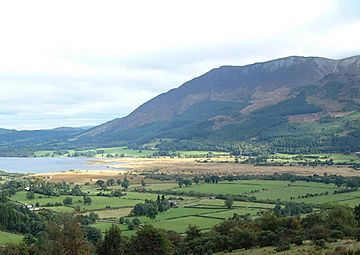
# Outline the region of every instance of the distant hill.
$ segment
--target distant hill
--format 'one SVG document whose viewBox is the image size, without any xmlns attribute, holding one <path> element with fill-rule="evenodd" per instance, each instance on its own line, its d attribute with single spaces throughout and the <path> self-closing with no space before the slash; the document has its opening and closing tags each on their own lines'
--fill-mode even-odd
<svg viewBox="0 0 360 255">
<path fill-rule="evenodd" d="M 0 135 L 4 134 L 8 134 L 14 132 L 16 132 L 16 130 L 12 130 L 1 128 L 0 129 Z"/>
<path fill-rule="evenodd" d="M 57 148 L 66 143 L 68 139 L 77 135 L 87 130 L 83 128 L 61 127 L 59 128 L 44 130 L 21 130 L 23 131 L 12 130 L 0 129 L 0 156 L 27 156 L 31 155 L 32 150 L 48 148 Z"/>
<path fill-rule="evenodd" d="M 145 103 L 126 117 L 113 120 L 86 131 L 74 137 L 79 143 L 110 144 L 125 142 L 142 144 L 161 139 L 168 141 L 185 141 L 202 140 L 224 142 L 248 141 L 266 143 L 281 151 L 311 150 L 332 151 L 350 151 L 359 150 L 359 141 L 360 77 L 360 55 L 339 60 L 315 57 L 302 57 L 292 56 L 265 62 L 242 66 L 221 66 L 185 83 L 180 87 L 160 95 Z"/>
</svg>

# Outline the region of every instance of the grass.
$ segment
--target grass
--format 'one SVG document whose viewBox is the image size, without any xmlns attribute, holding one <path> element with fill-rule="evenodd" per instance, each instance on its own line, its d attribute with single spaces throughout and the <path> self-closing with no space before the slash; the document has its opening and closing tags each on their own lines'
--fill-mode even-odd
<svg viewBox="0 0 360 255">
<path fill-rule="evenodd" d="M 162 228 L 167 230 L 171 230 L 179 233 L 183 233 L 187 230 L 189 225 L 195 225 L 199 227 L 200 229 L 204 230 L 208 229 L 217 224 L 221 222 L 223 220 L 217 219 L 209 218 L 193 216 L 188 216 L 190 217 L 184 217 L 173 219 L 155 222 L 151 224 L 158 228 Z"/>
<path fill-rule="evenodd" d="M 227 210 L 228 209 L 222 208 L 217 209 L 211 208 L 207 208 L 209 209 L 203 208 L 172 208 L 167 211 L 162 213 L 159 213 L 155 220 L 151 220 L 148 218 L 141 216 L 143 217 L 138 217 L 142 223 L 150 223 L 169 220 L 176 219 L 193 216 L 198 216 L 207 215 L 212 213 L 223 212 Z M 130 219 L 134 218 L 136 217 L 132 217 Z"/>
<path fill-rule="evenodd" d="M 256 180 L 243 180 L 245 181 L 229 182 L 223 182 L 216 184 L 210 184 L 204 183 L 196 185 L 195 184 L 189 187 L 177 188 L 171 189 L 176 191 L 191 192 L 196 192 L 208 194 L 219 194 L 242 195 L 254 196 L 258 199 L 267 200 L 265 199 L 289 201 L 291 197 L 296 197 L 310 193 L 315 193 L 328 192 L 332 194 L 336 187 L 331 184 L 301 182 L 291 183 L 287 181 L 278 181 Z"/>
<path fill-rule="evenodd" d="M 244 215 L 248 214 L 252 217 L 257 217 L 259 212 L 274 208 L 274 203 L 246 202 L 234 201 L 232 209 L 226 208 L 222 199 L 210 199 L 210 194 L 225 194 L 254 196 L 259 200 L 276 200 L 302 202 L 312 204 L 337 203 L 353 206 L 360 204 L 360 191 L 348 193 L 332 194 L 337 188 L 332 184 L 297 181 L 293 183 L 286 181 L 260 180 L 222 181 L 217 184 L 202 183 L 188 187 L 179 188 L 175 181 L 158 182 L 160 181 L 145 180 L 147 189 L 158 190 L 172 190 L 185 192 L 185 195 L 165 195 L 169 199 L 177 198 L 178 208 L 172 208 L 165 212 L 158 214 L 154 221 L 144 216 L 137 217 L 142 224 L 151 224 L 157 227 L 175 231 L 179 233 L 184 233 L 189 225 L 197 225 L 201 230 L 206 231 L 215 225 L 230 217 L 235 213 L 239 215 Z M 92 197 L 92 205 L 84 205 L 82 196 L 47 196 L 36 194 L 34 199 L 30 200 L 26 199 L 26 191 L 17 192 L 11 199 L 24 204 L 34 204 L 38 202 L 42 208 L 49 209 L 61 213 L 74 213 L 78 205 L 84 215 L 92 211 L 99 215 L 100 221 L 93 225 L 103 232 L 113 224 L 118 224 L 125 235 L 131 236 L 136 231 L 129 231 L 126 224 L 120 225 L 119 218 L 124 217 L 131 221 L 134 217 L 129 215 L 135 204 L 142 203 L 147 199 L 156 200 L 158 194 L 136 192 L 131 190 L 127 191 L 125 196 L 119 197 L 108 197 L 95 195 L 100 191 L 93 183 L 89 185 L 82 185 L 81 189 Z M 69 206 L 45 207 L 45 203 L 62 203 L 65 197 L 73 197 L 73 204 Z M 315 194 L 320 194 L 328 191 L 329 195 L 318 196 L 305 198 L 297 198 L 308 193 Z M 197 192 L 207 194 L 202 197 L 186 196 L 187 192 Z M 137 187 L 140 179 L 131 183 L 131 188 Z M 114 185 L 109 189 L 119 189 L 119 185 Z M 180 196 L 183 200 L 178 199 Z"/>
<path fill-rule="evenodd" d="M 202 199 L 190 204 L 189 205 L 197 207 L 217 207 L 224 208 L 224 200 L 218 199 L 213 199 L 206 198 Z M 269 209 L 274 207 L 274 204 L 261 203 L 253 202 L 248 202 L 234 201 L 233 206 L 234 207 L 245 207 L 254 208 L 265 209 Z"/>
<path fill-rule="evenodd" d="M 90 226 L 98 228 L 102 233 L 106 233 L 104 232 L 109 229 L 112 225 L 116 225 L 119 227 L 122 232 L 122 234 L 126 236 L 130 236 L 136 233 L 136 230 L 128 230 L 127 225 L 116 223 L 100 221 L 101 222 L 94 223 L 96 224 L 91 224 Z"/>
<path fill-rule="evenodd" d="M 113 157 L 117 156 L 118 157 L 149 157 L 153 156 L 154 152 L 157 152 L 157 150 L 151 150 L 147 149 L 141 150 L 136 150 L 130 149 L 124 146 L 119 147 L 101 148 L 86 150 L 68 150 L 64 151 L 62 155 L 56 154 L 56 151 L 48 150 L 43 150 L 34 152 L 34 157 L 66 157 L 74 155 L 76 153 L 83 153 L 81 154 L 91 153 L 94 157 L 101 158 L 110 156 Z M 225 156 L 229 156 L 229 153 L 225 152 L 207 151 L 199 151 L 196 150 L 192 151 L 177 151 L 173 152 L 180 155 L 180 157 L 205 157 L 210 154 L 214 157 Z M 100 151 L 103 153 L 98 153 Z"/>
<path fill-rule="evenodd" d="M 235 213 L 239 215 L 246 215 L 248 214 L 253 217 L 257 216 L 260 211 L 259 209 L 251 208 L 237 208 L 239 209 L 225 210 L 227 211 L 218 212 L 207 214 L 205 216 L 221 218 L 225 220 L 233 216 Z"/>
<path fill-rule="evenodd" d="M 350 253 L 340 253 L 343 254 L 354 254 L 350 251 L 356 251 L 360 250 L 360 242 L 349 240 L 340 240 L 336 242 L 327 243 L 327 249 L 321 249 L 315 246 L 310 242 L 308 242 L 300 246 L 296 246 L 292 245 L 290 250 L 285 251 L 281 252 L 275 252 L 275 247 L 253 248 L 254 249 L 244 250 L 245 249 L 235 251 L 228 253 L 221 252 L 215 254 L 236 255 L 266 255 L 271 254 L 288 255 L 292 254 L 303 255 L 313 254 L 316 255 L 337 254 L 341 254 L 334 250 L 339 247 L 344 247 L 341 249 L 344 249 Z"/>
<path fill-rule="evenodd" d="M 19 191 L 21 192 L 17 192 L 14 196 L 11 197 L 12 200 L 25 204 L 31 204 L 35 205 L 38 202 L 40 205 L 40 207 L 44 206 L 47 203 L 62 203 L 65 197 L 72 197 L 74 202 L 75 202 L 80 199 L 82 200 L 82 197 L 70 196 L 58 196 L 60 197 L 52 196 L 48 196 L 37 194 L 36 193 L 34 199 L 30 199 L 30 200 L 26 198 L 26 191 Z"/>
<path fill-rule="evenodd" d="M 54 211 L 54 212 L 63 213 L 71 213 L 75 212 L 75 209 L 71 207 L 63 206 L 58 206 L 54 207 L 43 207 L 44 209 L 48 209 Z"/>
<path fill-rule="evenodd" d="M 146 189 L 157 190 L 161 190 L 172 189 L 178 187 L 178 186 L 175 182 L 171 182 L 167 183 L 165 182 L 163 183 L 158 183 L 150 184 L 146 184 Z"/>
<path fill-rule="evenodd" d="M 316 160 L 323 161 L 323 162 L 331 160 L 336 164 L 340 164 L 352 162 L 360 162 L 360 157 L 354 154 L 332 153 L 307 154 L 300 155 L 296 154 L 289 154 L 278 153 L 270 155 L 270 159 L 268 161 L 272 162 L 291 163 L 303 162 L 307 161 L 308 162 L 312 162 Z"/>
<path fill-rule="evenodd" d="M 15 234 L 7 232 L 0 231 L 0 245 L 3 245 L 7 243 L 18 243 L 22 241 L 23 237 L 23 235 Z"/>
<path fill-rule="evenodd" d="M 95 213 L 99 216 L 100 219 L 117 219 L 117 221 L 120 217 L 124 217 L 129 215 L 132 208 L 121 208 L 119 209 L 114 209 L 104 210 L 92 211 Z"/>
<path fill-rule="evenodd" d="M 116 197 L 93 196 L 92 196 L 92 201 L 91 205 L 85 205 L 81 202 L 73 203 L 73 207 L 79 205 L 82 210 L 93 210 L 110 208 L 127 207 L 132 207 L 136 204 L 140 202 L 136 200 L 128 199 L 121 197 L 120 198 Z M 81 196 L 81 200 L 82 202 L 82 198 Z"/>
</svg>

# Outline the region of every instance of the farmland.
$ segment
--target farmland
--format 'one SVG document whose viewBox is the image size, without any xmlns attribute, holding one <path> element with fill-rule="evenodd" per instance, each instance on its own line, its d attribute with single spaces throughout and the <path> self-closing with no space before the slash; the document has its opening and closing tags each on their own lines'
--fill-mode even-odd
<svg viewBox="0 0 360 255">
<path fill-rule="evenodd" d="M 112 192 L 122 188 L 115 184 L 109 186 L 104 190 L 95 184 L 95 180 L 91 183 L 80 183 L 79 187 L 86 195 L 91 197 L 91 204 L 85 204 L 82 196 L 65 195 L 49 196 L 35 193 L 32 199 L 26 198 L 27 191 L 19 191 L 10 198 L 17 203 L 31 205 L 40 209 L 48 209 L 58 213 L 69 213 L 81 215 L 87 215 L 91 212 L 98 215 L 99 221 L 91 225 L 104 231 L 112 224 L 119 225 L 129 236 L 135 231 L 127 229 L 127 224 L 119 224 L 119 218 L 123 217 L 130 223 L 135 217 L 140 220 L 141 224 L 151 224 L 157 227 L 175 231 L 183 234 L 189 225 L 195 225 L 204 231 L 235 214 L 256 217 L 262 212 L 274 208 L 275 203 L 285 203 L 289 202 L 302 203 L 317 206 L 334 203 L 344 204 L 353 207 L 360 203 L 360 191 L 355 190 L 351 192 L 341 193 L 335 193 L 338 187 L 332 183 L 301 181 L 265 180 L 257 179 L 228 181 L 222 180 L 216 183 L 207 183 L 203 181 L 189 186 L 179 186 L 175 180 L 161 181 L 140 177 L 133 178 L 129 175 L 131 182 L 129 189 L 120 197 L 106 196 L 112 194 Z M 146 200 L 156 200 L 158 195 L 165 195 L 168 199 L 177 201 L 177 206 L 157 215 L 155 219 L 151 219 L 144 216 L 132 217 L 131 212 L 136 204 L 142 203 Z M 235 196 L 249 197 L 249 201 L 241 201 L 235 200 L 230 208 L 225 206 L 223 196 Z M 72 198 L 72 205 L 62 205 L 65 198 Z M 145 189 L 141 190 L 140 180 L 145 180 Z M 118 178 L 124 178 L 120 174 Z M 101 191 L 103 195 L 97 195 Z"/>
<path fill-rule="evenodd" d="M 0 232 L 0 245 L 2 245 L 6 243 L 16 243 L 20 242 L 23 238 L 23 236 L 21 235 L 9 233 L 1 231 Z"/>
<path fill-rule="evenodd" d="M 71 150 L 59 151 L 49 150 L 37 151 L 33 153 L 33 157 L 78 157 L 85 156 L 97 158 L 102 158 L 125 157 L 133 157 L 144 158 L 151 157 L 157 155 L 159 151 L 152 149 L 145 149 L 135 150 L 122 146 L 120 147 L 100 148 L 96 149 L 82 150 Z M 210 155 L 215 157 L 220 156 L 229 156 L 229 153 L 224 152 L 210 151 L 212 152 L 204 151 L 194 151 L 172 151 L 171 154 L 181 157 L 206 157 Z"/>
<path fill-rule="evenodd" d="M 302 207 L 311 208 L 316 211 L 331 205 L 337 204 L 355 207 L 360 203 L 360 190 L 351 187 L 351 180 L 358 177 L 358 172 L 345 166 L 325 166 L 321 167 L 297 166 L 255 166 L 247 164 L 219 163 L 227 156 L 221 156 L 211 159 L 218 162 L 200 162 L 198 158 L 171 158 L 167 157 L 157 158 L 131 158 L 97 159 L 111 162 L 115 165 L 118 160 L 122 160 L 128 163 L 129 170 L 89 171 L 75 171 L 14 177 L 2 176 L 2 184 L 12 180 L 21 180 L 27 184 L 17 188 L 16 192 L 10 197 L 11 201 L 23 206 L 27 206 L 35 211 L 46 211 L 61 215 L 66 214 L 82 218 L 96 215 L 97 219 L 93 222 L 83 223 L 98 229 L 104 234 L 112 225 L 118 226 L 124 235 L 129 237 L 135 234 L 138 226 L 132 223 L 138 221 L 140 225 L 149 224 L 159 228 L 185 235 L 190 225 L 195 226 L 202 232 L 206 233 L 213 227 L 237 215 L 254 219 L 259 218 L 265 212 L 272 211 L 277 204 L 282 210 L 287 207 L 289 203 L 298 204 Z M 159 197 L 176 205 L 162 211 L 158 211 L 154 218 L 147 215 L 134 215 L 135 206 L 152 201 L 157 201 Z M 21 235 L 4 233 L 0 238 L 0 242 L 5 243 L 22 239 Z M 348 173 L 349 177 L 338 177 L 331 174 L 337 171 Z M 276 160 L 283 160 L 289 155 L 279 154 Z M 230 196 L 233 200 L 230 206 L 224 203 Z M 129 182 L 128 188 L 122 185 L 125 179 Z M 33 196 L 29 197 L 29 188 L 34 190 Z M 237 170 L 249 171 L 247 176 Z M 305 217 L 307 212 L 300 212 L 300 217 Z M 183 167 L 173 171 L 174 165 Z M 340 184 L 336 182 L 337 178 L 343 180 Z M 90 203 L 85 202 L 86 197 L 90 198 Z M 292 168 L 299 175 L 293 175 Z M 66 191 L 59 189 L 59 187 L 66 187 Z M 341 161 L 343 155 L 338 156 Z M 71 200 L 70 204 L 64 201 Z M 99 184 L 99 179 L 104 184 Z"/>
</svg>

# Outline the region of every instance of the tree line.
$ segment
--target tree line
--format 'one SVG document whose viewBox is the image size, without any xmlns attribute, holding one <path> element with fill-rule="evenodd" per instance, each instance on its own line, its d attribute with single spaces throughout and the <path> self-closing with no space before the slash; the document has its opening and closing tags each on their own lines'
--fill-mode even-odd
<svg viewBox="0 0 360 255">
<path fill-rule="evenodd" d="M 303 217 L 282 214 L 278 207 L 273 210 L 263 212 L 259 217 L 254 219 L 247 215 L 239 215 L 235 214 L 230 218 L 215 226 L 207 232 L 201 231 L 198 227 L 190 225 L 184 235 L 173 232 L 155 228 L 151 225 L 140 225 L 133 236 L 129 237 L 123 235 L 118 226 L 114 225 L 103 234 L 91 227 L 79 224 L 79 217 L 63 216 L 52 219 L 43 230 L 36 235 L 26 235 L 22 243 L 16 245 L 10 244 L 0 248 L 0 254 L 25 255 L 43 255 L 47 254 L 58 255 L 120 255 L 124 254 L 137 255 L 191 255 L 205 255 L 235 250 L 237 249 L 273 246 L 278 251 L 289 250 L 291 245 L 302 245 L 305 240 L 309 240 L 320 249 L 326 247 L 327 243 L 340 239 L 355 239 L 360 240 L 360 205 L 354 209 L 344 206 L 337 205 L 330 208 L 314 211 Z"/>
</svg>

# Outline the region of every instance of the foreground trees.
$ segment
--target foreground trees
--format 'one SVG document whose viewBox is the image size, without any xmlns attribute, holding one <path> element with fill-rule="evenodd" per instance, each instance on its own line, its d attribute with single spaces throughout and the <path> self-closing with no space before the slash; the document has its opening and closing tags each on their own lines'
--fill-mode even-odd
<svg viewBox="0 0 360 255">
<path fill-rule="evenodd" d="M 91 251 L 93 248 L 89 242 L 85 240 L 85 236 L 84 232 L 78 223 L 74 219 L 68 218 L 64 218 L 60 224 L 52 223 L 49 224 L 47 233 L 41 243 L 39 249 L 41 254 L 64 255 L 86 255 L 91 254 Z"/>
<path fill-rule="evenodd" d="M 324 208 L 300 217 L 285 215 L 278 209 L 265 211 L 258 218 L 254 219 L 249 216 L 242 216 L 234 214 L 231 218 L 214 227 L 208 232 L 202 232 L 197 226 L 189 226 L 184 236 L 174 232 L 157 229 L 150 225 L 140 225 L 136 233 L 130 238 L 123 236 L 118 226 L 112 226 L 105 234 L 103 240 L 100 231 L 89 226 L 81 226 L 76 218 L 70 216 L 57 218 L 53 215 L 50 223 L 44 231 L 40 231 L 37 235 L 27 235 L 22 244 L 18 245 L 10 245 L 0 248 L 0 254 L 25 255 L 58 255 L 62 254 L 69 255 L 85 255 L 89 254 L 106 255 L 121 255 L 125 254 L 136 255 L 188 255 L 192 254 L 201 255 L 212 254 L 217 252 L 230 251 L 236 249 L 249 249 L 254 247 L 275 246 L 277 251 L 289 249 L 291 244 L 300 245 L 306 240 L 311 240 L 313 244 L 321 248 L 325 247 L 326 243 L 338 239 L 360 239 L 360 228 L 358 224 L 359 214 L 359 206 L 354 209 L 345 206 L 337 205 L 330 208 Z M 162 198 L 158 197 L 157 204 L 161 204 Z"/>
<path fill-rule="evenodd" d="M 150 225 L 143 225 L 138 231 L 136 235 L 131 238 L 129 254 L 133 254 L 135 255 L 139 254 L 156 255 L 163 255 L 172 254 L 173 249 L 169 240 L 163 230 L 156 229 Z"/>
<path fill-rule="evenodd" d="M 99 243 L 97 250 L 97 254 L 100 255 L 122 255 L 127 254 L 126 251 L 126 247 L 128 243 L 128 240 L 124 237 L 122 236 L 120 232 L 120 228 L 114 225 L 113 224 L 107 232 L 106 230 L 105 236 L 103 241 Z"/>
</svg>

